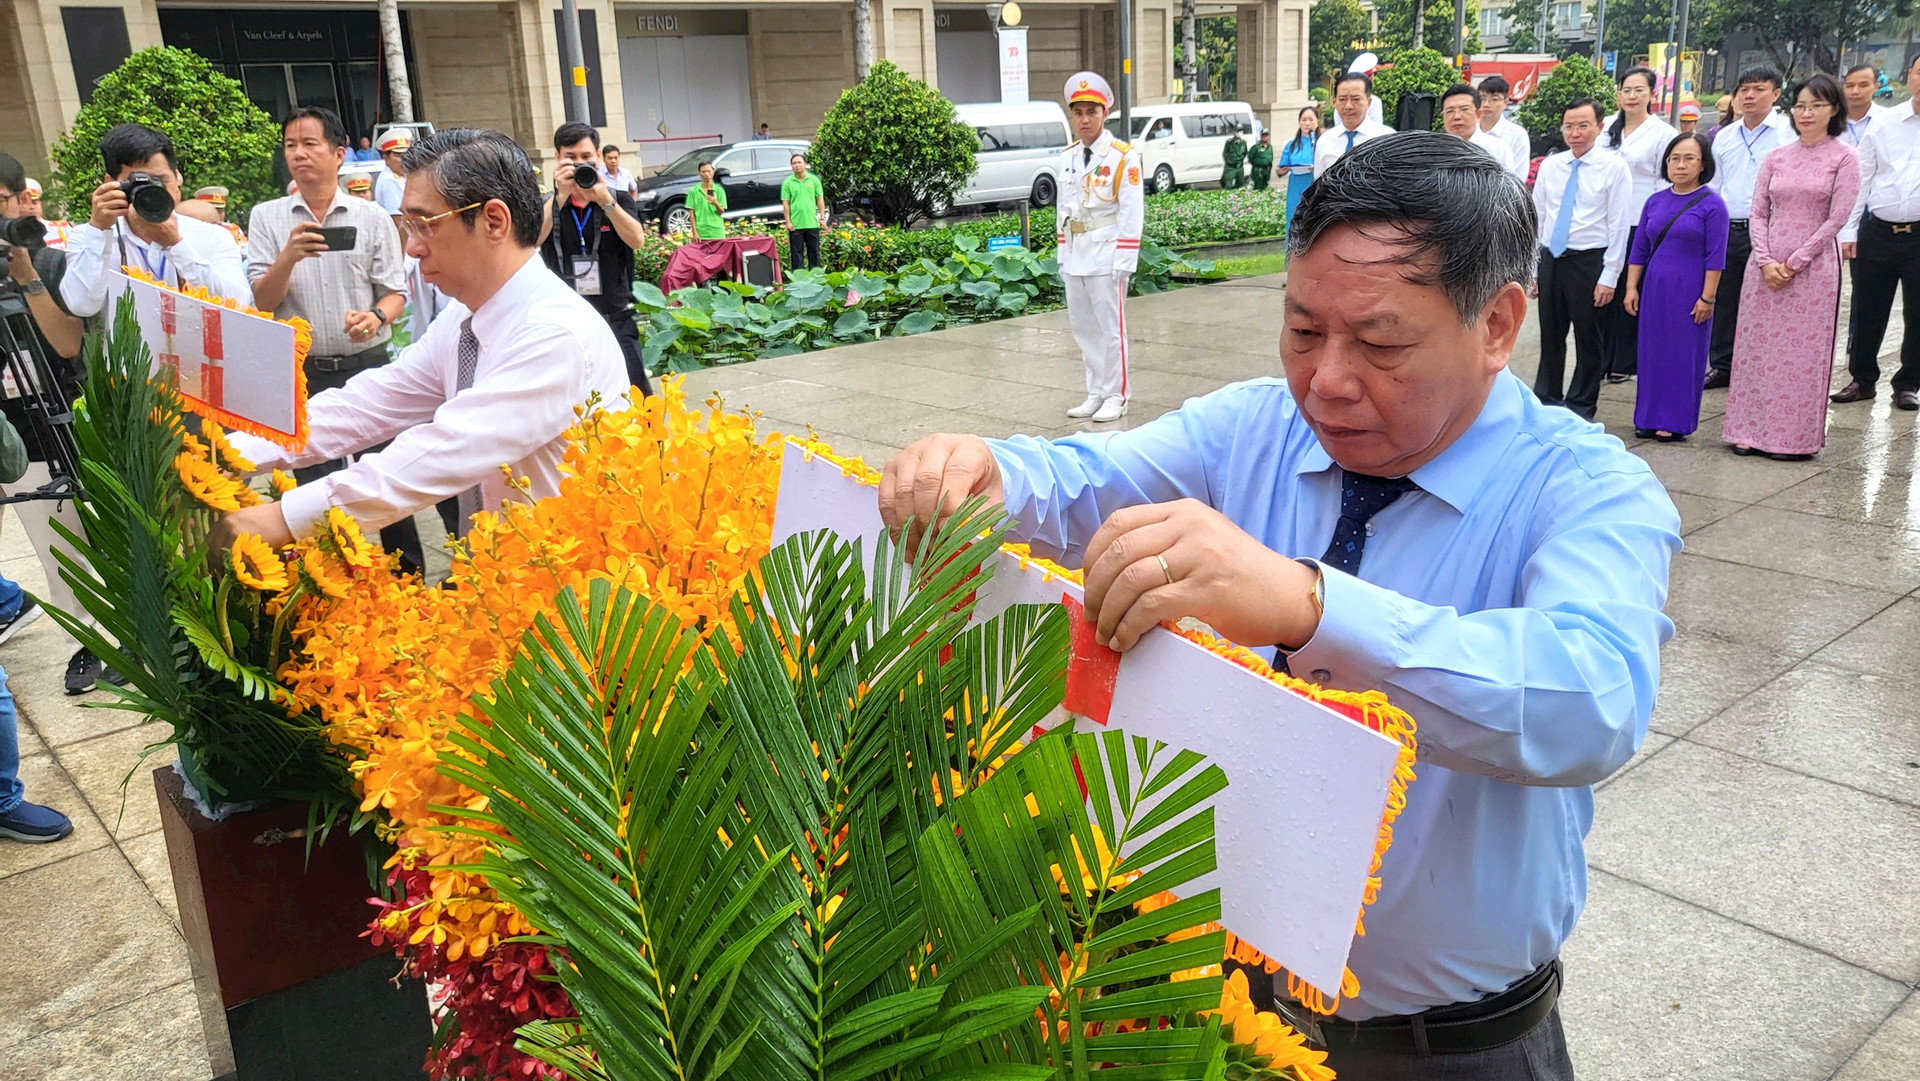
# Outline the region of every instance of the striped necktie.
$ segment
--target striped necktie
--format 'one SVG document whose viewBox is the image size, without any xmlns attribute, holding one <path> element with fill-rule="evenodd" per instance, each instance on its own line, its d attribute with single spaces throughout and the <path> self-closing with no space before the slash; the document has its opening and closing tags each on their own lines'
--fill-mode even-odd
<svg viewBox="0 0 1920 1081">
<path fill-rule="evenodd" d="M 471 328 L 471 316 L 463 321 L 458 345 L 457 392 L 471 388 L 475 377 L 479 352 L 479 343 Z M 472 517 L 481 510 L 481 486 L 477 484 L 459 494 L 457 503 L 460 526 L 460 534 L 463 538 L 472 527 Z"/>
</svg>

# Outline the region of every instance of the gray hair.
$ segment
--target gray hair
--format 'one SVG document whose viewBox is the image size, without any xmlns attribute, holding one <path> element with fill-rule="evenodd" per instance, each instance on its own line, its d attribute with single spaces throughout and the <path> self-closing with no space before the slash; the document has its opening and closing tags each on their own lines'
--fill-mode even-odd
<svg viewBox="0 0 1920 1081">
<path fill-rule="evenodd" d="M 422 172 L 450 207 L 482 206 L 462 211 L 461 218 L 471 227 L 486 202 L 498 199 L 508 208 L 515 242 L 525 248 L 537 247 L 544 212 L 533 166 L 524 150 L 501 132 L 482 129 L 456 128 L 434 132 L 405 152 L 401 162 L 407 174 Z"/>
<path fill-rule="evenodd" d="M 1407 281 L 1442 288 L 1467 326 L 1475 325 L 1485 305 L 1508 283 L 1526 284 L 1532 281 L 1537 253 L 1537 224 L 1531 198 L 1505 168 L 1479 147 L 1450 135 L 1431 132 L 1405 132 L 1370 140 L 1339 159 L 1305 191 L 1288 231 L 1288 260 L 1299 260 L 1328 229 L 1345 224 L 1371 239 L 1401 247 L 1395 259 Z"/>
</svg>

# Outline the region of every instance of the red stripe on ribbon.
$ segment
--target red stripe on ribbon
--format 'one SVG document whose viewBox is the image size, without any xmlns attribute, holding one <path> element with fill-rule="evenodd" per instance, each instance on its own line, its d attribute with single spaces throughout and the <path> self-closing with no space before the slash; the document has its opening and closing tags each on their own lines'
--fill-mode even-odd
<svg viewBox="0 0 1920 1081">
<path fill-rule="evenodd" d="M 163 288 L 158 290 L 161 326 L 163 334 L 170 336 L 176 332 L 176 295 Z"/>
<path fill-rule="evenodd" d="M 1097 628 L 1086 620 L 1082 603 L 1071 595 L 1063 593 L 1062 603 L 1067 608 L 1072 628 L 1072 644 L 1063 706 L 1071 712 L 1105 725 L 1108 721 L 1116 685 L 1121 655 L 1096 639 Z"/>
<path fill-rule="evenodd" d="M 162 366 L 177 372 L 179 367 L 179 358 L 177 354 L 165 352 L 161 352 L 158 358 Z"/>
<path fill-rule="evenodd" d="M 199 397 L 203 402 L 216 408 L 223 408 L 223 367 L 214 363 L 203 363 L 201 367 L 201 392 Z"/>
<path fill-rule="evenodd" d="M 216 306 L 208 305 L 202 307 L 202 319 L 203 355 L 209 360 L 218 361 L 224 359 L 223 348 L 221 309 Z"/>
</svg>

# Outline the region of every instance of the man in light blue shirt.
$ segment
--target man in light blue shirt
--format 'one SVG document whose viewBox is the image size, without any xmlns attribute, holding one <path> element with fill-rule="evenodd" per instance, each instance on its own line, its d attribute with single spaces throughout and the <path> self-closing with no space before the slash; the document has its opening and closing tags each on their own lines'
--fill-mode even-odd
<svg viewBox="0 0 1920 1081">
<path fill-rule="evenodd" d="M 949 511 L 969 493 L 1002 501 L 1034 550 L 1086 568 L 1086 613 L 1101 639 L 1124 651 L 1157 622 L 1191 616 L 1246 646 L 1275 646 L 1295 674 L 1330 687 L 1382 690 L 1418 722 L 1421 764 L 1349 964 L 1362 986 L 1324 1033 L 1342 1077 L 1413 1077 L 1445 1065 L 1451 1077 L 1573 1077 L 1557 1017 L 1558 955 L 1584 904 L 1592 786 L 1626 763 L 1643 740 L 1657 690 L 1669 561 L 1680 545 L 1678 513 L 1648 467 L 1598 426 L 1542 403 L 1505 367 L 1525 315 L 1537 225 L 1527 194 L 1497 162 L 1456 138 L 1407 132 L 1356 148 L 1310 188 L 1294 217 L 1281 354 L 1287 377 L 1230 385 L 1134 431 L 992 441 L 945 435 L 920 440 L 888 464 L 879 499 L 891 526 Z"/>
</svg>

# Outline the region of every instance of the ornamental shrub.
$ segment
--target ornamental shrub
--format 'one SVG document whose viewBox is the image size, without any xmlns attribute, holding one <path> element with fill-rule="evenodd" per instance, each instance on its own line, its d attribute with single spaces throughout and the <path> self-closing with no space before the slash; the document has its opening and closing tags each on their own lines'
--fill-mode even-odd
<svg viewBox="0 0 1920 1081">
<path fill-rule="evenodd" d="M 281 194 L 271 175 L 280 138 L 276 121 L 247 98 L 240 83 L 215 69 L 206 59 L 188 50 L 162 46 L 137 52 L 97 84 L 92 101 L 81 108 L 71 128 L 53 144 L 48 207 L 77 222 L 90 216 L 90 196 L 104 176 L 99 140 L 113 125 L 129 122 L 139 123 L 168 135 L 175 145 L 185 192 L 213 183 L 229 188 L 228 217 L 241 223 L 252 206 Z"/>
<path fill-rule="evenodd" d="M 833 206 L 865 201 L 884 224 L 906 225 L 929 215 L 933 207 L 949 205 L 975 172 L 978 138 L 970 128 L 955 119 L 955 105 L 925 83 L 912 78 L 891 61 L 879 61 L 864 80 L 845 91 L 827 113 L 817 131 L 809 155 L 823 181 L 826 196 Z"/>
<path fill-rule="evenodd" d="M 1564 111 L 1572 102 L 1584 98 L 1591 98 L 1600 104 L 1603 114 L 1612 112 L 1616 104 L 1616 89 L 1613 81 L 1587 58 L 1575 55 L 1563 62 L 1544 78 L 1519 109 L 1517 120 L 1533 138 L 1558 137 Z"/>
<path fill-rule="evenodd" d="M 1427 93 L 1434 96 L 1434 130 L 1439 130 L 1440 118 L 1438 97 L 1449 87 L 1460 81 L 1460 74 L 1449 59 L 1432 48 L 1400 51 L 1392 59 L 1391 66 L 1378 71 L 1374 81 L 1374 90 L 1382 101 L 1385 121 L 1393 123 L 1400 99 L 1405 95 L 1413 93 Z"/>
</svg>

